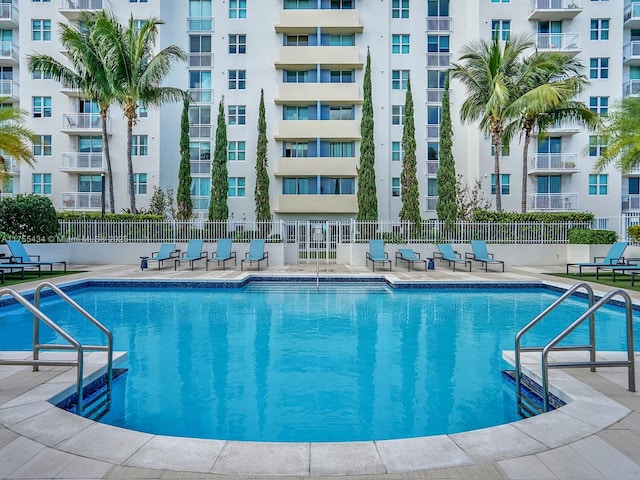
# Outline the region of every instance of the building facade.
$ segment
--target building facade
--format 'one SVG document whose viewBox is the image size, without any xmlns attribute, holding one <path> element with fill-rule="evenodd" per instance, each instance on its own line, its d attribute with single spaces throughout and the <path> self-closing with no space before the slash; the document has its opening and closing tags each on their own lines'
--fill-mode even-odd
<svg viewBox="0 0 640 480">
<path fill-rule="evenodd" d="M 445 70 L 459 58 L 462 46 L 478 39 L 506 39 L 515 34 L 530 34 L 539 50 L 560 50 L 579 57 L 591 82 L 579 99 L 602 115 L 626 95 L 640 95 L 640 0 L 115 0 L 0 0 L 0 63 L 2 96 L 27 112 L 27 125 L 38 135 L 32 149 L 37 163 L 31 168 L 10 162 L 12 181 L 3 188 L 3 195 L 30 193 L 48 195 L 58 210 L 101 211 L 103 182 L 113 182 L 116 213 L 129 206 L 126 159 L 126 121 L 117 105 L 110 108 L 108 127 L 113 175 L 106 175 L 97 105 L 78 91 L 27 70 L 26 56 L 36 53 L 66 59 L 58 36 L 58 23 L 77 23 L 83 11 L 105 8 L 114 12 L 123 22 L 156 16 L 163 20 L 157 47 L 179 44 L 188 54 L 188 62 L 175 67 L 165 84 L 188 90 L 193 100 L 190 110 L 192 194 L 197 216 L 207 215 L 218 106 L 223 101 L 227 128 L 230 217 L 237 220 L 254 218 L 255 159 L 260 92 L 265 91 L 271 209 L 275 220 L 348 219 L 357 217 L 357 189 L 364 68 L 368 50 L 371 55 L 375 137 L 375 166 L 380 220 L 397 220 L 401 205 L 402 134 L 407 80 L 411 80 L 415 117 L 421 217 L 435 218 L 441 103 Z M 589 211 L 601 217 L 640 211 L 640 170 L 623 177 L 613 167 L 597 175 L 591 171 L 601 149 L 597 137 L 575 124 L 562 124 L 531 141 L 527 180 L 529 211 Z M 155 187 L 177 189 L 181 104 L 168 104 L 156 110 L 139 106 L 132 148 L 137 207 L 147 206 Z M 454 133 L 453 148 L 457 172 L 469 186 L 479 179 L 484 197 L 495 205 L 492 146 L 475 124 L 462 124 L 458 114 L 466 92 L 455 80 L 450 89 Z M 503 147 L 501 166 L 502 205 L 506 211 L 520 211 L 522 176 L 522 141 L 518 139 Z"/>
</svg>

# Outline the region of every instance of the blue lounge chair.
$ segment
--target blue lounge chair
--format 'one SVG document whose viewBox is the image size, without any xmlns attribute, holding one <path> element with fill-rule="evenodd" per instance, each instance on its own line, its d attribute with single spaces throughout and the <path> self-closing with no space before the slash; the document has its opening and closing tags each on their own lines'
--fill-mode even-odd
<svg viewBox="0 0 640 480">
<path fill-rule="evenodd" d="M 253 262 L 257 262 L 259 271 L 260 267 L 260 261 L 266 260 L 268 267 L 268 252 L 264 251 L 265 240 L 251 240 L 250 245 L 250 250 L 245 255 L 245 259 L 241 259 L 241 271 L 243 268 L 244 262 L 249 262 L 249 266 L 252 266 Z"/>
<path fill-rule="evenodd" d="M 171 244 L 167 243 L 161 245 L 160 249 L 156 252 L 152 252 L 151 257 L 147 259 L 147 263 L 148 262 L 158 261 L 158 269 L 159 271 L 164 261 L 179 260 L 178 256 L 180 252 L 175 250 L 176 244 L 174 243 Z"/>
<path fill-rule="evenodd" d="M 442 261 L 447 261 L 449 266 L 453 266 L 453 271 L 457 270 L 456 269 L 456 265 L 459 264 L 468 265 L 469 271 L 471 271 L 472 262 L 468 259 L 463 259 L 455 252 L 450 244 L 438 244 L 437 246 L 439 251 L 434 253 L 434 257 L 438 258 Z"/>
<path fill-rule="evenodd" d="M 174 270 L 181 261 L 190 261 L 191 270 L 195 269 L 194 268 L 194 262 L 202 259 L 206 259 L 209 253 L 203 251 L 203 240 L 195 239 L 191 239 L 188 243 L 187 252 L 183 253 L 181 258 L 174 262 Z"/>
<path fill-rule="evenodd" d="M 42 266 L 50 266 L 50 272 L 53 272 L 53 265 L 58 264 L 63 265 L 65 273 L 66 271 L 66 261 L 40 261 L 40 255 L 29 255 L 26 251 L 21 241 L 17 240 L 9 240 L 6 242 L 11 254 L 9 261 L 13 264 L 24 266 L 33 266 L 38 268 L 38 274 L 40 275 Z"/>
<path fill-rule="evenodd" d="M 486 243 L 484 240 L 472 240 L 471 244 L 473 252 L 465 254 L 465 258 L 475 261 L 480 262 L 484 267 L 486 273 L 488 270 L 488 264 L 497 264 L 502 266 L 502 272 L 504 272 L 504 262 L 500 260 L 496 260 L 493 254 L 488 253 Z"/>
<path fill-rule="evenodd" d="M 217 248 L 215 252 L 213 252 L 211 258 L 208 258 L 206 262 L 206 267 L 207 271 L 209 262 L 217 262 L 218 267 L 222 262 L 223 270 L 225 270 L 225 262 L 229 260 L 233 259 L 234 263 L 234 266 L 237 265 L 236 252 L 231 250 L 232 246 L 232 239 L 219 239 L 217 242 Z"/>
<path fill-rule="evenodd" d="M 414 263 L 424 263 L 424 270 L 427 271 L 427 260 L 420 258 L 420 254 L 410 249 L 406 248 L 401 248 L 396 252 L 395 261 L 396 267 L 398 264 L 398 260 L 407 262 L 408 271 L 410 270 Z"/>
<path fill-rule="evenodd" d="M 371 260 L 373 272 L 375 268 L 376 263 L 382 263 L 383 268 L 386 262 L 389 264 L 389 269 L 391 272 L 391 260 L 389 259 L 387 254 L 384 250 L 384 240 L 370 240 L 369 245 L 369 250 L 366 254 L 365 266 L 369 264 L 367 263 Z"/>
<path fill-rule="evenodd" d="M 605 257 L 594 257 L 593 262 L 573 263 L 566 263 L 566 273 L 569 274 L 569 266 L 578 267 L 580 277 L 582 273 L 582 268 L 588 268 L 586 267 L 596 268 L 596 272 L 598 272 L 597 267 L 603 267 L 617 265 L 624 262 L 622 256 L 628 244 L 627 242 L 616 242 L 610 247 L 609 251 Z M 604 259 L 598 262 L 598 258 L 602 258 Z"/>
</svg>

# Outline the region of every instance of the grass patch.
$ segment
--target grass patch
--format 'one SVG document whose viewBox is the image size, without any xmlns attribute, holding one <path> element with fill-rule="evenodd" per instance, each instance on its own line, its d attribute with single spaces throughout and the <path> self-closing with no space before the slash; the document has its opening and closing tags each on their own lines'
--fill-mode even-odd
<svg viewBox="0 0 640 480">
<path fill-rule="evenodd" d="M 54 270 L 51 273 L 47 270 L 43 269 L 40 277 L 37 270 L 24 270 L 24 279 L 23 279 L 20 272 L 15 272 L 11 273 L 5 272 L 4 283 L 0 284 L 0 288 L 2 288 L 18 284 L 34 281 L 40 281 L 42 282 L 50 280 L 51 278 L 69 275 L 77 273 L 81 273 L 84 271 L 78 271 L 68 270 L 65 272 L 62 270 Z"/>
<path fill-rule="evenodd" d="M 614 283 L 612 274 L 609 272 L 600 273 L 598 279 L 596 279 L 596 274 L 591 272 L 583 273 L 581 276 L 576 273 L 572 273 L 568 274 L 564 273 L 549 273 L 548 275 L 570 279 L 578 281 L 585 281 L 617 288 L 622 288 L 640 292 L 640 278 L 636 278 L 635 285 L 631 287 L 631 275 L 616 273 L 615 277 L 616 281 Z"/>
</svg>

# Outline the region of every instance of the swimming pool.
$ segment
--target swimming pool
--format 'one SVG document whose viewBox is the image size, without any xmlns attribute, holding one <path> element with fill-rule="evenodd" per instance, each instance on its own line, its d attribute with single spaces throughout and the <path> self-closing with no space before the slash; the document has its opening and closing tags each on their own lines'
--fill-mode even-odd
<svg viewBox="0 0 640 480">
<path fill-rule="evenodd" d="M 235 440 L 274 441 L 349 441 L 414 437 L 459 432 L 517 420 L 512 386 L 501 379 L 501 350 L 512 349 L 515 332 L 559 295 L 546 288 L 390 288 L 386 283 L 321 283 L 320 288 L 308 283 L 260 283 L 237 288 L 154 288 L 117 286 L 80 288 L 69 294 L 114 332 L 115 349 L 129 351 L 129 375 L 116 388 L 113 411 L 102 421 L 127 428 L 159 434 Z M 0 349 L 30 349 L 30 324 L 12 307 L 2 307 L 3 332 L 11 330 L 0 338 Z M 623 312 L 609 307 L 598 316 L 598 348 L 615 350 L 624 346 Z M 570 315 L 569 310 L 583 312 L 586 303 L 574 298 L 532 333 L 532 342 L 553 324 Z M 60 301 L 46 299 L 42 309 L 54 319 L 74 316 Z M 79 333 L 80 340 L 89 343 L 98 341 L 87 333 Z M 585 343 L 579 335 L 572 342 Z"/>
</svg>

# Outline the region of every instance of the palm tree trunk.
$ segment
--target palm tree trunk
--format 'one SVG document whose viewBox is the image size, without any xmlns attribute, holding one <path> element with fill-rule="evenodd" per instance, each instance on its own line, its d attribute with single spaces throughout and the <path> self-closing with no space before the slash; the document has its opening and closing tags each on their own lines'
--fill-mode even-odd
<svg viewBox="0 0 640 480">
<path fill-rule="evenodd" d="M 131 149 L 132 147 L 132 136 L 133 118 L 127 117 L 127 155 L 128 177 L 131 214 L 137 214 L 135 196 L 134 183 L 133 170 Z"/>
<path fill-rule="evenodd" d="M 493 133 L 494 157 L 494 165 L 495 185 L 496 205 L 496 209 L 499 213 L 502 211 L 501 196 L 501 188 L 500 165 L 500 137 L 497 133 Z"/>
<path fill-rule="evenodd" d="M 100 113 L 101 117 L 102 127 L 102 135 L 104 156 L 107 168 L 107 174 L 109 182 L 109 205 L 111 213 L 115 213 L 113 182 L 112 167 L 110 157 L 110 153 L 108 137 L 107 130 L 107 117 L 108 109 L 101 109 Z"/>
<path fill-rule="evenodd" d="M 528 182 L 528 151 L 530 143 L 531 137 L 531 130 L 526 128 L 525 129 L 525 139 L 523 148 L 522 183 L 522 187 L 521 210 L 524 214 L 527 210 Z"/>
</svg>

